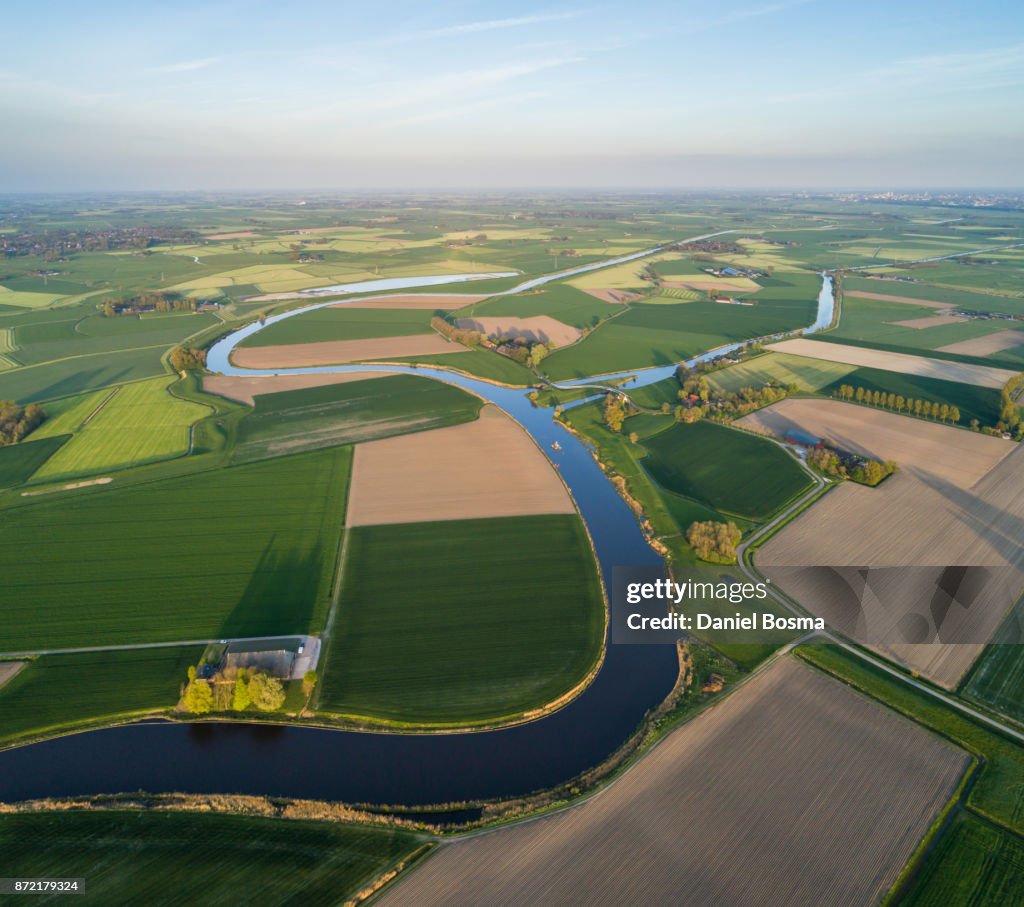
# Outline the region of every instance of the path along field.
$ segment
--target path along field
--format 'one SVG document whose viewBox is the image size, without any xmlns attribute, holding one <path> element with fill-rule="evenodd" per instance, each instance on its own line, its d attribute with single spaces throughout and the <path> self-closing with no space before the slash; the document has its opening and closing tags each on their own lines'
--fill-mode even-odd
<svg viewBox="0 0 1024 907">
<path fill-rule="evenodd" d="M 457 323 L 460 328 L 479 331 L 488 336 L 503 338 L 520 338 L 530 341 L 564 346 L 578 340 L 582 333 L 579 329 L 563 323 L 549 316 L 536 316 L 523 318 L 511 317 L 485 317 L 458 318 Z"/>
<path fill-rule="evenodd" d="M 939 351 L 964 355 L 977 356 L 986 356 L 1024 345 L 1024 331 L 1016 330 L 1006 330 L 976 338 L 956 342 L 938 348 Z"/>
<path fill-rule="evenodd" d="M 574 513 L 574 506 L 558 474 L 527 433 L 518 424 L 495 406 L 484 406 L 477 422 L 360 444 L 355 449 L 347 522 L 351 526 L 448 520 L 532 514 Z"/>
<path fill-rule="evenodd" d="M 677 731 L 598 796 L 560 814 L 445 845 L 381 897 L 387 905 L 485 903 L 490 905 L 652 903 L 686 902 L 729 905 L 800 904 L 860 905 L 877 902 L 888 890 L 932 820 L 951 795 L 970 760 L 961 751 L 789 657 Z"/>
<path fill-rule="evenodd" d="M 768 345 L 770 350 L 854 365 L 998 389 L 1003 387 L 1016 373 L 1011 370 L 953 362 L 925 357 L 805 339 L 801 338 L 788 340 Z"/>
<path fill-rule="evenodd" d="M 372 379 L 385 376 L 388 372 L 354 372 L 348 373 L 257 376 L 252 377 L 221 375 L 207 375 L 203 377 L 203 389 L 210 393 L 253 406 L 256 396 L 282 392 Z"/>
<path fill-rule="evenodd" d="M 437 354 L 468 353 L 469 348 L 449 341 L 437 334 L 409 335 L 366 339 L 302 343 L 234 349 L 231 357 L 233 364 L 241 368 L 260 369 L 303 367 L 337 364 L 362 361 L 398 359 L 414 356 Z"/>
<path fill-rule="evenodd" d="M 920 426 L 906 418 L 837 402 L 822 416 L 821 405 L 788 408 L 787 423 L 820 428 L 838 417 L 850 437 L 860 437 L 862 448 L 889 452 L 901 470 L 874 489 L 845 482 L 798 516 L 756 551 L 757 566 L 813 613 L 822 616 L 831 625 L 901 661 L 942 686 L 954 687 L 1002 622 L 1009 609 L 1024 589 L 1024 548 L 1019 541 L 1024 520 L 1024 449 L 1009 442 L 942 426 Z M 971 591 L 972 583 L 945 568 L 974 566 L 988 568 L 984 587 Z M 857 568 L 898 568 L 875 571 L 867 584 Z M 905 421 L 907 438 L 901 445 L 896 422 Z M 836 568 L 837 572 L 807 569 L 808 565 Z M 930 641 L 919 645 L 901 641 L 910 638 Z M 773 419 L 769 410 L 761 420 Z M 1001 455 L 999 445 L 1011 450 Z M 960 605 L 949 596 L 961 596 Z"/>
</svg>

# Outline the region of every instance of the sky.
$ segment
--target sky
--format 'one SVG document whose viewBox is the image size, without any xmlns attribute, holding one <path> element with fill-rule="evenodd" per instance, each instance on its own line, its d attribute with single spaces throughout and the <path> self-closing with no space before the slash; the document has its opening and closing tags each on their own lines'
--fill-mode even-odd
<svg viewBox="0 0 1024 907">
<path fill-rule="evenodd" d="M 655 189 L 1019 187 L 1024 183 L 1024 5 L 1018 1 L 818 0 L 500 2 L 307 0 L 300 4 L 239 0 L 153 4 L 57 0 L 5 5 L 0 60 L 0 191 L 487 188 L 632 188 Z"/>
</svg>

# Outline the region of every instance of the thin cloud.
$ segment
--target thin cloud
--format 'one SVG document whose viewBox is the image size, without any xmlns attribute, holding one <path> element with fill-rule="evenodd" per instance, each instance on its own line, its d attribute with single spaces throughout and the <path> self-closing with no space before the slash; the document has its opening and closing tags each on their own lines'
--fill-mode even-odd
<svg viewBox="0 0 1024 907">
<path fill-rule="evenodd" d="M 211 57 L 206 58 L 181 61 L 147 68 L 148 72 L 167 74 L 175 73 L 188 72 L 204 69 L 214 65 L 221 61 L 221 57 Z"/>
<path fill-rule="evenodd" d="M 580 13 L 576 11 L 561 12 L 478 21 L 420 31 L 403 36 L 409 39 L 442 37 L 455 36 L 509 28 L 520 27 L 557 21 L 562 21 L 578 17 Z"/>
</svg>

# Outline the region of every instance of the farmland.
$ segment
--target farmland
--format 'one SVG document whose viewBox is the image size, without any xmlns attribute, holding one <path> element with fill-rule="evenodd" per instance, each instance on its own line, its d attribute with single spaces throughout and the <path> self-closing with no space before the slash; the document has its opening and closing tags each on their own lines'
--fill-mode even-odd
<svg viewBox="0 0 1024 907">
<path fill-rule="evenodd" d="M 239 367 L 253 369 L 273 369 L 307 367 L 365 361 L 406 360 L 412 357 L 439 354 L 465 354 L 470 352 L 468 348 L 450 341 L 435 333 L 406 336 L 314 342 L 237 349 L 232 356 L 232 363 Z"/>
<path fill-rule="evenodd" d="M 242 342 L 241 348 L 252 348 L 333 341 L 358 340 L 385 337 L 396 337 L 431 333 L 429 322 L 434 310 L 378 309 L 354 308 L 341 305 L 321 308 L 271 324 Z"/>
<path fill-rule="evenodd" d="M 339 544 L 351 453 L 343 448 L 162 481 L 119 490 L 116 485 L 71 496 L 45 496 L 6 510 L 0 529 L 0 561 L 7 592 L 0 607 L 0 651 L 303 632 L 318 627 L 326 611 L 328 588 Z"/>
<path fill-rule="evenodd" d="M 885 894 L 931 821 L 954 790 L 969 761 L 962 752 L 788 657 L 673 733 L 645 759 L 596 796 L 569 811 L 442 846 L 434 855 L 383 895 L 384 904 L 505 903 L 657 903 L 678 899 L 680 880 L 686 879 L 687 897 L 699 902 L 758 903 L 873 903 Z"/>
<path fill-rule="evenodd" d="M 964 688 L 964 694 L 976 701 L 988 706 L 1019 723 L 1024 725 L 1024 650 L 1021 646 L 1022 638 L 1021 620 L 1024 615 L 1024 606 L 1019 602 L 975 665 Z"/>
<path fill-rule="evenodd" d="M 352 895 L 416 849 L 420 842 L 408 832 L 311 822 L 173 812 L 113 811 L 7 814 L 0 817 L 0 859 L 9 872 L 20 877 L 85 877 L 85 892 L 74 897 L 83 904 L 107 904 L 124 900 L 126 893 L 146 904 L 169 905 L 205 900 L 330 905 Z M 34 895 L 37 901 L 50 903 L 46 895 Z"/>
<path fill-rule="evenodd" d="M 68 730 L 99 719 L 170 709 L 178 699 L 180 685 L 190 664 L 195 664 L 202 654 L 203 646 L 181 647 L 43 656 L 31 662 L 11 681 L 0 688 L 0 746 L 25 737 Z"/>
<path fill-rule="evenodd" d="M 482 405 L 479 399 L 457 388 L 432 380 L 405 375 L 393 375 L 376 378 L 262 395 L 257 398 L 253 410 L 242 419 L 238 429 L 234 457 L 238 462 L 329 446 L 334 446 L 453 425 L 475 419 Z"/>
<path fill-rule="evenodd" d="M 211 412 L 206 407 L 174 396 L 170 391 L 170 382 L 165 377 L 119 387 L 60 450 L 35 475 L 40 480 L 51 480 L 92 474 L 183 455 L 190 449 L 190 425 Z"/>
<path fill-rule="evenodd" d="M 845 383 L 846 376 L 857 370 L 855 366 L 783 353 L 766 353 L 725 368 L 717 369 L 708 375 L 709 383 L 720 390 L 735 392 L 744 387 L 758 387 L 773 382 L 786 386 L 794 385 L 802 392 L 819 393 L 837 383 Z"/>
<path fill-rule="evenodd" d="M 474 317 L 516 316 L 525 318 L 546 315 L 580 330 L 594 327 L 601 321 L 620 312 L 621 305 L 601 301 L 569 284 L 558 282 L 537 291 L 513 296 L 499 296 L 477 304 L 463 314 Z"/>
<path fill-rule="evenodd" d="M 0 447 L 0 490 L 24 483 L 68 440 L 68 436 L 55 436 L 49 438 L 28 440 L 16 445 Z"/>
<path fill-rule="evenodd" d="M 676 424 L 644 441 L 649 453 L 642 464 L 656 481 L 671 491 L 692 498 L 709 507 L 753 520 L 764 520 L 790 500 L 811 487 L 811 481 L 791 455 L 774 444 L 733 429 L 707 422 L 700 422 L 689 425 Z"/>
<path fill-rule="evenodd" d="M 579 517 L 569 514 L 359 527 L 348 530 L 341 599 L 328 654 L 318 709 L 323 712 L 412 724 L 464 724 L 492 721 L 537 709 L 565 694 L 586 677 L 599 656 L 604 632 L 604 609 L 593 555 Z"/>
</svg>

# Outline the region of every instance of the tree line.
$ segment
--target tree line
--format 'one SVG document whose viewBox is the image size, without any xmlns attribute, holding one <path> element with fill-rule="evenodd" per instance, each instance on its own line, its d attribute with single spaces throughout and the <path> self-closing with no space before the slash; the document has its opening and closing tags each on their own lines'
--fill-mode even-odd
<svg viewBox="0 0 1024 907">
<path fill-rule="evenodd" d="M 0 404 L 0 447 L 18 443 L 27 436 L 45 420 L 46 414 L 42 407 L 34 403 L 22 406 L 10 400 L 2 400 Z"/>
<path fill-rule="evenodd" d="M 158 292 L 146 292 L 125 298 L 108 298 L 103 301 L 102 310 L 105 317 L 115 317 L 123 315 L 135 315 L 145 312 L 167 313 L 172 312 L 194 312 L 197 307 L 197 300 L 192 297 L 184 297 L 177 294 Z"/>
<path fill-rule="evenodd" d="M 850 479 L 864 485 L 875 486 L 898 469 L 894 461 L 880 461 L 859 458 L 851 455 L 845 455 L 825 445 L 808 451 L 806 459 L 807 464 L 823 473 L 843 479 Z"/>
<path fill-rule="evenodd" d="M 283 684 L 279 679 L 259 671 L 229 667 L 215 673 L 208 679 L 200 677 L 196 666 L 189 666 L 188 671 L 188 680 L 181 690 L 180 707 L 186 711 L 197 715 L 211 712 L 244 711 L 251 709 L 267 712 L 279 710 L 284 704 L 286 696 Z M 316 673 L 311 671 L 304 677 L 303 688 L 308 698 L 316 682 Z"/>
<path fill-rule="evenodd" d="M 843 384 L 839 389 L 838 395 L 841 400 L 854 400 L 859 403 L 885 408 L 900 413 L 905 412 L 917 416 L 957 424 L 961 418 L 961 413 L 958 407 L 947 403 L 914 398 L 907 398 L 893 392 L 886 392 L 868 388 Z"/>
</svg>

